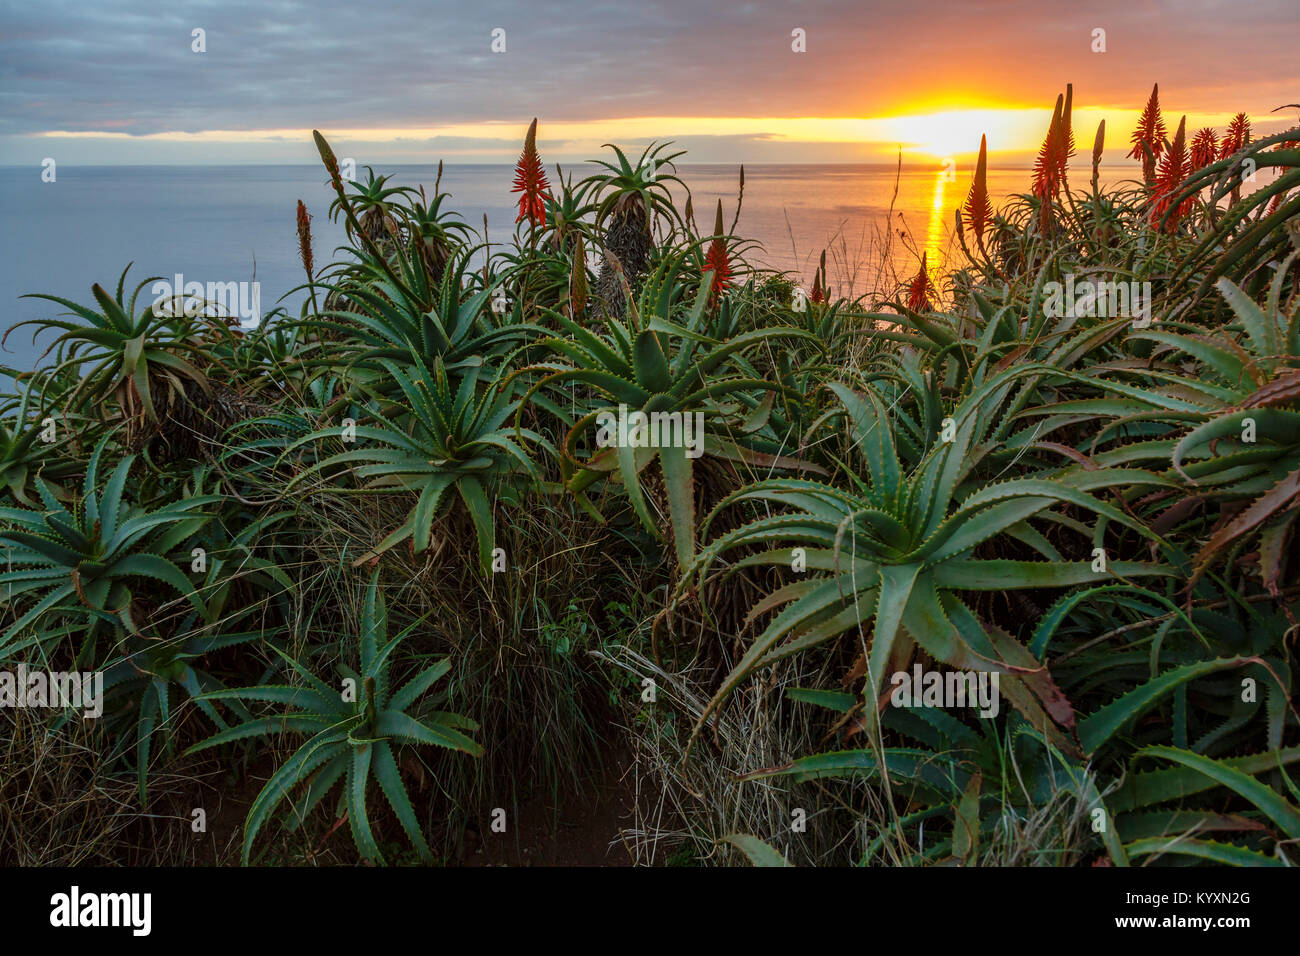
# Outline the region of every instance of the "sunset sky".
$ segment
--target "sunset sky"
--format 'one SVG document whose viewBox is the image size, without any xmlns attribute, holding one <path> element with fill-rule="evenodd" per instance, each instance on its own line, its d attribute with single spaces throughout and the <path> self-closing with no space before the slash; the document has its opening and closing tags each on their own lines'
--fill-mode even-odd
<svg viewBox="0 0 1300 956">
<path fill-rule="evenodd" d="M 315 162 L 310 128 L 323 129 L 339 151 L 364 163 L 513 162 L 528 120 L 539 115 L 539 141 L 549 162 L 591 158 L 607 140 L 635 146 L 652 138 L 677 140 L 696 162 L 853 162 L 893 160 L 899 147 L 921 160 L 970 154 L 987 131 L 991 150 L 1003 162 L 1026 162 L 1042 138 L 1056 94 L 1073 81 L 1075 133 L 1085 150 L 1101 117 L 1107 118 L 1109 154 L 1118 159 L 1154 81 L 1171 130 L 1184 112 L 1191 128 L 1225 125 L 1230 114 L 1245 109 L 1260 133 L 1296 125 L 1300 109 L 1270 110 L 1300 100 L 1300 5 L 1294 0 L 1053 2 L 1049 0 L 718 2 L 674 0 L 598 3 L 593 0 L 363 3 L 356 0 L 186 2 L 3 0 L 0 17 L 0 164 L 39 164 L 47 155 L 70 164 Z M 206 53 L 191 51 L 193 29 L 206 31 Z M 805 31 L 806 53 L 792 50 L 795 30 Z M 505 53 L 491 50 L 496 29 L 504 30 Z M 1105 52 L 1092 52 L 1097 29 L 1105 31 Z"/>
</svg>

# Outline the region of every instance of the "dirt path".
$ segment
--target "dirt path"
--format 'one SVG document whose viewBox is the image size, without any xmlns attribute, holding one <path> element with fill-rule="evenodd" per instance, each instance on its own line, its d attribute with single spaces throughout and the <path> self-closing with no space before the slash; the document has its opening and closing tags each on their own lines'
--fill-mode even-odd
<svg viewBox="0 0 1300 956">
<path fill-rule="evenodd" d="M 621 830 L 632 825 L 634 814 L 634 792 L 624 777 L 626 765 L 625 755 L 613 753 L 607 759 L 604 772 L 585 792 L 562 794 L 557 802 L 550 793 L 541 793 L 520 802 L 517 819 L 511 809 L 506 807 L 506 833 L 492 832 L 490 819 L 483 820 L 467 831 L 460 865 L 472 866 L 632 866 L 632 857 L 620 838 Z"/>
</svg>

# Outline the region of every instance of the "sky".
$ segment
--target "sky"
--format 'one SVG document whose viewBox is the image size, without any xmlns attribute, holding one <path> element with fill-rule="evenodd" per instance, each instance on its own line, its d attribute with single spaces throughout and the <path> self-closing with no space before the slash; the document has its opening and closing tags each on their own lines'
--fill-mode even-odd
<svg viewBox="0 0 1300 956">
<path fill-rule="evenodd" d="M 1297 125 L 1300 101 L 1300 0 L 954 0 L 814 0 L 775 2 L 724 0 L 379 0 L 169 0 L 0 0 L 0 165 L 38 165 L 47 157 L 69 164 L 316 163 L 310 130 L 320 128 L 337 150 L 360 164 L 514 161 L 530 118 L 539 116 L 539 146 L 547 162 L 589 159 L 611 140 L 634 148 L 655 139 L 676 141 L 694 162 L 886 162 L 903 153 L 932 161 L 970 156 L 985 132 L 995 161 L 1028 162 L 1046 130 L 1055 98 L 1072 82 L 1076 139 L 1086 153 L 1098 121 L 1106 117 L 1108 157 L 1121 157 L 1138 114 L 1156 82 L 1170 132 L 1185 113 L 1190 127 L 1220 126 L 1241 109 L 1253 119 L 1257 135 Z"/>
</svg>

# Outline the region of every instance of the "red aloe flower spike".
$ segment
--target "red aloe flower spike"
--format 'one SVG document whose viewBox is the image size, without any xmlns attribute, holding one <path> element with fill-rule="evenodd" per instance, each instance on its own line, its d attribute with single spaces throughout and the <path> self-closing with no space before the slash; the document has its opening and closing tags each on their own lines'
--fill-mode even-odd
<svg viewBox="0 0 1300 956">
<path fill-rule="evenodd" d="M 1034 168 L 1033 194 L 1040 199 L 1040 229 L 1045 234 L 1050 232 L 1052 221 L 1052 198 L 1058 194 L 1063 181 L 1068 143 L 1063 124 L 1064 96 L 1058 95 L 1048 132 L 1040 149 Z"/>
<path fill-rule="evenodd" d="M 1219 160 L 1230 157 L 1250 142 L 1250 124 L 1247 116 L 1244 112 L 1240 112 L 1232 118 L 1220 144 Z M 1238 182 L 1234 186 L 1231 194 L 1230 205 L 1234 205 L 1239 201 L 1242 183 Z M 1244 176 L 1244 169 L 1240 169 L 1240 174 Z"/>
<path fill-rule="evenodd" d="M 1036 158 L 1034 169 L 1033 194 L 1040 197 L 1049 191 L 1051 183 L 1051 178 L 1055 168 L 1055 163 L 1053 159 L 1055 135 L 1059 121 L 1062 98 L 1058 96 L 1058 100 L 1047 133 Z"/>
<path fill-rule="evenodd" d="M 1158 84 L 1155 84 L 1147 104 L 1132 135 L 1133 146 L 1127 157 L 1143 160 L 1144 180 L 1149 183 L 1154 180 L 1155 162 L 1162 153 L 1166 128 L 1160 113 L 1158 97 Z"/>
<path fill-rule="evenodd" d="M 825 264 L 826 254 L 824 249 L 821 254 L 819 267 L 815 272 L 814 285 L 810 297 L 810 301 L 817 304 L 823 303 L 826 299 L 826 292 L 824 286 Z"/>
<path fill-rule="evenodd" d="M 546 216 L 545 197 L 549 194 L 550 186 L 540 160 L 536 146 L 537 119 L 534 118 L 528 130 L 523 151 L 516 167 L 514 185 L 511 191 L 520 194 L 517 223 L 527 217 L 534 226 L 544 224 Z"/>
<path fill-rule="evenodd" d="M 1239 150 L 1249 143 L 1251 129 L 1247 114 L 1239 111 L 1230 122 L 1226 133 L 1220 143 L 1219 159 L 1226 158 Z"/>
<path fill-rule="evenodd" d="M 920 268 L 917 274 L 911 281 L 908 292 L 907 305 L 908 309 L 916 312 L 932 310 L 930 294 L 934 289 L 928 275 L 927 264 L 927 253 L 923 251 Z"/>
<path fill-rule="evenodd" d="M 1059 190 L 1066 166 L 1069 147 L 1063 121 L 1064 95 L 1058 95 L 1048 132 L 1044 140 L 1035 163 L 1033 193 L 1041 198 L 1054 196 Z"/>
<path fill-rule="evenodd" d="M 1168 151 L 1162 156 L 1156 178 L 1154 190 L 1155 201 L 1152 208 L 1151 221 L 1155 226 L 1170 207 L 1172 198 L 1189 174 L 1189 163 L 1186 146 L 1186 116 L 1181 119 L 1175 138 Z M 1165 226 L 1166 231 L 1172 232 L 1179 218 L 1192 208 L 1192 200 L 1189 196 L 1170 214 Z"/>
<path fill-rule="evenodd" d="M 731 286 L 731 268 L 723 230 L 723 217 L 721 200 L 718 200 L 713 238 L 708 248 L 705 260 L 705 269 L 712 271 L 710 298 L 715 302 L 721 293 Z"/>
<path fill-rule="evenodd" d="M 1211 128 L 1203 128 L 1195 134 L 1192 144 L 1190 165 L 1192 172 L 1201 169 L 1215 161 L 1218 155 L 1218 144 L 1216 132 Z"/>
<path fill-rule="evenodd" d="M 982 136 L 975 175 L 964 208 L 965 221 L 969 224 L 982 248 L 982 237 L 989 221 L 992 217 L 992 210 L 987 187 L 987 153 L 986 136 Z"/>
</svg>

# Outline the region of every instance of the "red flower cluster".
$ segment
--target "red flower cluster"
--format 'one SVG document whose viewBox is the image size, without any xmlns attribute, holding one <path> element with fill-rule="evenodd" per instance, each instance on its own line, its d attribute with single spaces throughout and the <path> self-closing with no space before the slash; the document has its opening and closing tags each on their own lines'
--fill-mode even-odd
<svg viewBox="0 0 1300 956">
<path fill-rule="evenodd" d="M 1216 132 L 1211 128 L 1203 128 L 1197 132 L 1192 142 L 1191 159 L 1191 170 L 1195 171 L 1209 165 L 1218 158 L 1218 144 Z"/>
<path fill-rule="evenodd" d="M 917 274 L 910 282 L 906 306 L 909 310 L 918 312 L 925 311 L 930 311 L 933 307 L 931 296 L 935 289 L 928 275 L 927 262 L 927 254 L 923 251 L 920 268 Z"/>
<path fill-rule="evenodd" d="M 1151 223 L 1157 225 L 1170 208 L 1173 196 L 1184 183 L 1191 171 L 1191 167 L 1186 144 L 1186 116 L 1181 119 L 1174 141 L 1161 158 L 1155 179 L 1154 192 L 1154 201 L 1151 212 Z M 1165 231 L 1172 232 L 1179 218 L 1192 209 L 1193 199 L 1189 196 L 1170 214 L 1165 224 Z"/>
<path fill-rule="evenodd" d="M 970 191 L 963 208 L 964 218 L 976 235 L 978 241 L 982 242 L 984 232 L 993 214 L 987 186 L 987 148 L 986 137 L 982 135 L 976 170 Z"/>
<path fill-rule="evenodd" d="M 1227 158 L 1250 142 L 1250 125 L 1247 116 L 1244 112 L 1239 112 L 1231 121 L 1223 139 L 1220 143 L 1219 159 Z"/>
<path fill-rule="evenodd" d="M 815 271 L 814 284 L 809 298 L 812 303 L 818 304 L 825 303 L 827 296 L 825 279 L 826 267 L 826 253 L 823 249 L 820 258 L 819 268 Z"/>
<path fill-rule="evenodd" d="M 1155 84 L 1148 102 L 1132 135 L 1132 148 L 1127 157 L 1142 160 L 1145 181 L 1151 183 L 1155 177 L 1155 163 L 1160 157 L 1163 150 L 1166 128 L 1160 113 L 1158 97 L 1158 84 Z"/>
<path fill-rule="evenodd" d="M 706 253 L 704 269 L 712 271 L 711 292 L 711 301 L 716 302 L 719 295 L 732 285 L 732 273 L 729 255 L 723 233 L 722 201 L 719 199 L 716 213 L 714 235 Z"/>
<path fill-rule="evenodd" d="M 1058 193 L 1065 180 L 1068 160 L 1074 149 L 1070 113 L 1070 99 L 1073 91 L 1067 88 L 1067 93 L 1058 97 L 1049 129 L 1035 163 L 1034 172 L 1033 193 L 1046 203 Z"/>
<path fill-rule="evenodd" d="M 545 197 L 549 194 L 550 186 L 540 160 L 536 146 L 536 135 L 537 119 L 534 118 L 528 130 L 522 155 L 516 166 L 516 173 L 512 192 L 520 193 L 517 223 L 527 217 L 534 226 L 544 224 L 546 219 Z"/>
</svg>

